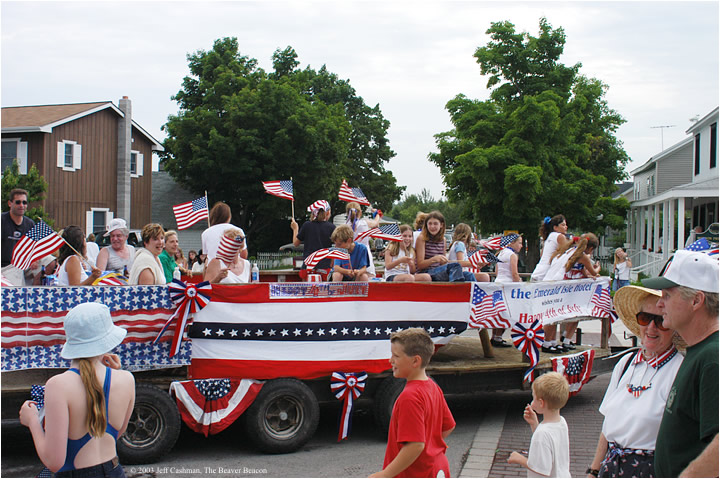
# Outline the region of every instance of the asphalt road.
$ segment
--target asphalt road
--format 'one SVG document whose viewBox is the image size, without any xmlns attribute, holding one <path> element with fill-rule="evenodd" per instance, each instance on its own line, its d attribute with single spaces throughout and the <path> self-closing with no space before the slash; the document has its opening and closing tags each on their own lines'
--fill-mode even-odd
<svg viewBox="0 0 720 479">
<path fill-rule="evenodd" d="M 314 437 L 300 450 L 290 454 L 270 455 L 260 453 L 253 449 L 252 440 L 237 423 L 219 434 L 206 438 L 189 430 L 184 426 L 175 448 L 158 463 L 149 465 L 125 465 L 127 477 L 366 477 L 381 468 L 385 449 L 385 440 L 375 425 L 370 410 L 362 409 L 355 411 L 350 439 L 337 443 L 337 429 L 338 407 L 322 406 L 320 424 Z M 493 395 L 450 397 L 448 402 L 458 425 L 453 434 L 448 438 L 451 475 L 457 477 L 478 427 L 487 411 L 492 411 Z M 34 451 L 29 434 L 23 429 L 3 428 L 0 473 L 3 477 L 33 477 L 43 468 Z"/>
</svg>

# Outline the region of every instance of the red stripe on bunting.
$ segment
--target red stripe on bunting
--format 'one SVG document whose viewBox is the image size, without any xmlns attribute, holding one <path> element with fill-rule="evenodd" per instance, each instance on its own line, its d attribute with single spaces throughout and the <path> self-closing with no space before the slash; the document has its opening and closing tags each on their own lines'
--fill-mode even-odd
<svg viewBox="0 0 720 479">
<path fill-rule="evenodd" d="M 469 301 L 472 283 L 455 283 L 412 284 L 374 283 L 370 282 L 367 299 L 373 301 L 417 301 L 458 303 Z M 229 285 L 219 284 L 213 285 L 213 302 L 238 303 L 265 303 L 269 301 L 290 302 L 305 302 L 309 301 L 320 302 L 357 301 L 357 297 L 342 297 L 324 298 L 320 297 L 269 299 L 270 285 L 265 283 L 257 284 Z"/>
<path fill-rule="evenodd" d="M 250 360 L 210 359 L 193 358 L 191 363 L 188 367 L 188 379 L 228 378 L 233 379 L 256 378 L 270 379 L 286 377 L 292 377 L 300 379 L 312 379 L 329 375 L 326 371 L 352 372 L 360 370 L 370 373 L 378 373 L 391 369 L 389 359 L 333 361 L 278 361 Z"/>
</svg>

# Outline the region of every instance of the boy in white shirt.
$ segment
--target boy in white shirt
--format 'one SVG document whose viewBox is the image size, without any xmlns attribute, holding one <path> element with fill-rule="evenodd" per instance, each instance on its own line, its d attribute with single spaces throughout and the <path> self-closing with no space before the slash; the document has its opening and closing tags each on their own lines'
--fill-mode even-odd
<svg viewBox="0 0 720 479">
<path fill-rule="evenodd" d="M 567 424 L 565 420 L 560 414 L 560 410 L 567 402 L 569 395 L 569 385 L 564 376 L 556 372 L 549 372 L 539 377 L 532 385 L 533 402 L 526 406 L 523 416 L 533 431 L 528 457 L 524 456 L 516 451 L 512 452 L 507 462 L 511 464 L 518 464 L 528 469 L 527 477 L 570 477 L 569 464 L 569 437 Z M 543 414 L 543 421 L 539 424 L 537 414 Z"/>
</svg>

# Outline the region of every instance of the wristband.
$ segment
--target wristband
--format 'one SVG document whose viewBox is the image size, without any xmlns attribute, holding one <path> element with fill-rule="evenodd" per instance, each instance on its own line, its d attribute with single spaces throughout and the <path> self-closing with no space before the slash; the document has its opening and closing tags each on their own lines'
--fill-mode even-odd
<svg viewBox="0 0 720 479">
<path fill-rule="evenodd" d="M 588 467 L 586 471 L 586 473 L 595 477 L 598 477 L 599 473 L 599 470 L 597 469 L 593 469 L 590 467 Z"/>
</svg>

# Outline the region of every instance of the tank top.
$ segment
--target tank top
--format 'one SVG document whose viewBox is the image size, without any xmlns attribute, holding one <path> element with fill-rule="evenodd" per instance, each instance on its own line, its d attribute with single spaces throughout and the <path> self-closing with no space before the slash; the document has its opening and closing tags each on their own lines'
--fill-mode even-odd
<svg viewBox="0 0 720 479">
<path fill-rule="evenodd" d="M 543 244 L 542 256 L 531 276 L 532 281 L 543 281 L 544 277 L 550 266 L 552 256 L 558 248 L 558 238 L 560 233 L 553 231 L 548 235 Z"/>
<path fill-rule="evenodd" d="M 57 472 L 75 470 L 74 461 L 77 455 L 84 445 L 88 443 L 92 438 L 89 432 L 79 439 L 67 439 L 67 445 L 66 460 L 64 464 Z M 106 418 L 109 418 L 109 396 L 111 381 L 111 369 L 107 366 L 103 388 L 103 393 L 105 398 L 106 414 Z M 120 432 L 111 425 L 108 420 L 105 432 L 111 435 L 116 442 Z M 71 368 L 68 370 L 80 375 L 80 373 L 77 368 Z"/>
<path fill-rule="evenodd" d="M 103 249 L 108 250 L 108 257 L 107 264 L 105 269 L 109 271 L 114 271 L 122 274 L 125 267 L 127 267 L 128 271 L 131 269 L 132 264 L 135 253 L 134 247 L 129 245 L 125 245 L 125 247 L 130 253 L 128 258 L 123 258 L 110 246 Z"/>
<path fill-rule="evenodd" d="M 386 279 L 391 276 L 402 274 L 410 274 L 410 268 L 408 263 L 402 263 L 391 269 L 386 269 L 384 273 L 384 278 Z M 397 256 L 392 256 L 392 260 L 394 261 L 398 259 L 406 256 L 405 251 L 399 248 Z"/>
<path fill-rule="evenodd" d="M 437 242 L 425 241 L 425 258 L 423 259 L 428 259 L 434 256 L 439 255 L 445 255 L 444 241 Z M 421 272 L 426 272 L 430 268 L 432 268 L 441 265 L 438 263 L 432 263 L 428 267 Z"/>
<path fill-rule="evenodd" d="M 63 262 L 58 270 L 56 286 L 70 286 L 68 274 L 65 268 L 69 261 L 72 256 L 66 258 Z M 81 282 L 85 281 L 88 277 L 87 272 L 82 268 L 80 280 Z"/>
<path fill-rule="evenodd" d="M 512 275 L 510 268 L 510 263 L 512 256 L 516 253 L 511 249 L 506 246 L 498 255 L 498 262 L 496 265 L 496 277 L 495 282 L 500 282 L 505 283 L 514 281 Z"/>
<path fill-rule="evenodd" d="M 249 283 L 250 281 L 251 267 L 250 262 L 242 258 L 238 258 L 244 265 L 242 273 L 238 275 L 228 269 L 227 276 L 220 281 L 220 283 L 225 284 L 232 284 Z M 223 261 L 216 257 L 221 264 L 222 269 L 229 267 Z"/>
</svg>

